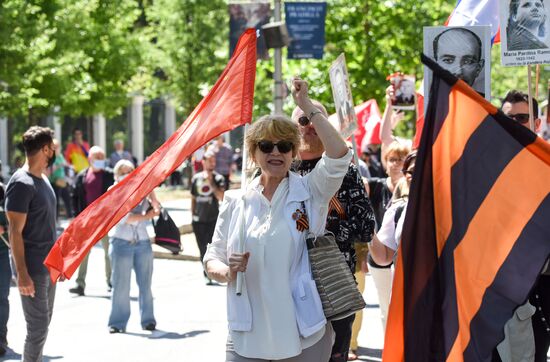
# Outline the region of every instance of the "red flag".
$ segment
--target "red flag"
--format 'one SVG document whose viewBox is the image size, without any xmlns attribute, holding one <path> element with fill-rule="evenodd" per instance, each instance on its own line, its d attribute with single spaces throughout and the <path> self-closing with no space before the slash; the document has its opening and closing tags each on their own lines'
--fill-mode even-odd
<svg viewBox="0 0 550 362">
<path fill-rule="evenodd" d="M 381 117 L 379 108 L 375 99 L 371 99 L 354 108 L 355 109 L 359 127 L 355 132 L 356 142 L 361 147 L 361 151 L 363 150 L 362 143 L 366 137 L 368 140 L 368 144 L 380 144 L 379 134 L 379 130 Z M 378 128 L 378 131 L 374 130 Z"/>
<path fill-rule="evenodd" d="M 60 275 L 70 278 L 93 245 L 113 227 L 145 197 L 166 178 L 191 154 L 214 137 L 251 121 L 256 67 L 256 33 L 254 29 L 247 29 L 241 37 L 231 59 L 218 80 L 211 90 L 176 132 L 132 173 L 90 205 L 73 221 L 55 243 L 44 263 L 48 267 L 52 281 L 56 281 Z"/>
<path fill-rule="evenodd" d="M 356 143 L 358 147 L 362 145 L 363 139 L 364 141 L 367 136 L 368 140 L 367 144 L 380 144 L 379 131 L 380 128 L 381 116 L 379 108 L 375 99 L 371 99 L 363 103 L 354 107 L 357 118 L 357 128 L 354 132 Z M 331 124 L 337 129 L 339 129 L 339 122 L 336 114 L 331 114 L 328 119 Z M 361 146 L 360 151 L 363 149 Z"/>
</svg>

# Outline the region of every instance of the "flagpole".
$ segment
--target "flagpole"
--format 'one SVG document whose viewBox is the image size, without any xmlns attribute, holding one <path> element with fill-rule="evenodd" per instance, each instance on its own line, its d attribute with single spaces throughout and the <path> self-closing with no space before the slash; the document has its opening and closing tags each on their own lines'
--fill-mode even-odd
<svg viewBox="0 0 550 362">
<path fill-rule="evenodd" d="M 532 66 L 528 65 L 528 95 L 529 115 L 529 127 L 531 131 L 535 132 L 534 121 L 533 107 L 532 86 Z"/>
<path fill-rule="evenodd" d="M 242 152 L 241 182 L 241 190 L 243 197 L 246 190 L 247 184 L 247 175 L 248 151 L 246 147 L 246 142 L 243 141 Z M 236 287 L 236 295 L 241 297 L 242 291 L 243 279 L 244 277 L 243 272 L 237 272 Z M 238 253 L 244 254 L 244 237 L 246 236 L 241 233 L 241 237 L 239 238 L 238 249 Z M 246 123 L 244 129 L 245 138 L 250 124 Z M 245 213 L 243 211 L 241 214 L 244 218 Z M 243 223 L 246 221 L 244 219 L 240 221 Z"/>
<path fill-rule="evenodd" d="M 353 152 L 354 161 L 357 168 L 359 171 L 359 161 L 357 149 L 355 133 L 354 132 L 351 136 L 351 140 Z"/>
<path fill-rule="evenodd" d="M 540 73 L 540 64 L 537 64 L 536 67 L 536 72 L 535 89 L 535 99 L 538 99 L 539 95 L 539 91 Z"/>
</svg>

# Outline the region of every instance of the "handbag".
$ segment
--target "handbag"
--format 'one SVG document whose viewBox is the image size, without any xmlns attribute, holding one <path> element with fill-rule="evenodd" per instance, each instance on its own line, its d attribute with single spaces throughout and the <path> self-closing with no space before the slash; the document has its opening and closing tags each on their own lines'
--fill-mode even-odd
<svg viewBox="0 0 550 362">
<path fill-rule="evenodd" d="M 365 308 L 366 304 L 358 288 L 352 273 L 336 243 L 335 237 L 331 232 L 324 235 L 316 236 L 309 232 L 306 241 L 312 275 L 317 287 L 326 319 L 330 321 L 343 319 Z M 303 212 L 306 219 L 305 203 L 302 201 Z M 310 230 L 308 221 L 306 230 Z"/>
<path fill-rule="evenodd" d="M 166 209 L 161 208 L 160 214 L 157 220 L 153 222 L 154 229 L 155 235 L 154 243 L 168 250 L 175 255 L 182 251 L 181 245 L 180 234 L 178 227 L 176 225 Z"/>
</svg>

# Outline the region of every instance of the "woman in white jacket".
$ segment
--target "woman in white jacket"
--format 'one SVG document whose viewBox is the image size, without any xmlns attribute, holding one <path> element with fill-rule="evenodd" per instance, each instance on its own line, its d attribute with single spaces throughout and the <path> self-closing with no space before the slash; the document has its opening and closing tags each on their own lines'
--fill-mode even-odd
<svg viewBox="0 0 550 362">
<path fill-rule="evenodd" d="M 307 215 L 310 231 L 316 235 L 323 234 L 330 199 L 340 186 L 351 159 L 351 153 L 340 135 L 310 100 L 306 82 L 297 78 L 293 80 L 293 96 L 296 103 L 310 119 L 327 152 L 313 171 L 304 178 L 289 171 L 292 161 L 296 157 L 300 140 L 297 126 L 283 116 L 266 116 L 255 122 L 246 134 L 245 140 L 251 160 L 261 169 L 261 176 L 253 180 L 245 191 L 229 191 L 225 193 L 213 239 L 203 260 L 208 277 L 220 282 L 228 282 L 227 307 L 229 330 L 226 357 L 227 362 L 279 360 L 284 361 L 325 361 L 329 360 L 332 343 L 332 331 L 324 316 L 319 296 L 311 275 L 305 240 L 306 233 L 297 223 Z M 242 295 L 236 296 L 237 272 L 244 272 Z M 241 238 L 244 245 L 244 253 L 238 253 Z"/>
</svg>

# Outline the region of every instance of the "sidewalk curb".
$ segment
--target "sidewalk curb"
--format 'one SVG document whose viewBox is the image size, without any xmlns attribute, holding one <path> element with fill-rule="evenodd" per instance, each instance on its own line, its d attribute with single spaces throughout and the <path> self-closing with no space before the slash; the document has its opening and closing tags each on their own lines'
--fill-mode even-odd
<svg viewBox="0 0 550 362">
<path fill-rule="evenodd" d="M 164 252 L 154 251 L 153 254 L 155 259 L 164 259 L 173 260 L 194 261 L 200 261 L 200 257 L 186 254 L 173 254 L 168 252 Z"/>
</svg>

